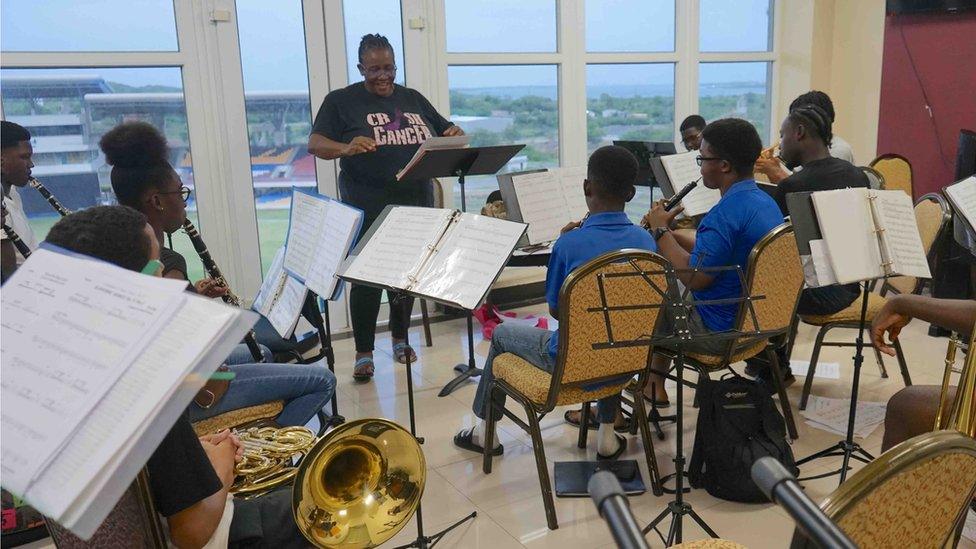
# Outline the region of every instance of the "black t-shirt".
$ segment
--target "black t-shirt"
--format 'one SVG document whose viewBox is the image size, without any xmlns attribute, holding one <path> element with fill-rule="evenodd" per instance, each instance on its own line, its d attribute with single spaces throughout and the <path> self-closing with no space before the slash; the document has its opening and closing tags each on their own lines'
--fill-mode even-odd
<svg viewBox="0 0 976 549">
<path fill-rule="evenodd" d="M 377 151 L 340 158 L 341 177 L 350 183 L 347 189 L 355 193 L 355 187 L 363 186 L 380 189 L 394 185 L 407 186 L 418 182 L 396 182 L 396 173 L 405 166 L 427 138 L 440 135 L 453 124 L 438 113 L 426 98 L 415 90 L 395 84 L 391 97 L 381 97 L 368 91 L 364 83 L 360 82 L 332 92 L 326 96 L 316 116 L 312 131 L 334 141 L 348 144 L 356 135 L 375 139 Z"/>
<path fill-rule="evenodd" d="M 854 187 L 869 187 L 869 182 L 867 177 L 861 169 L 844 160 L 832 157 L 828 157 L 823 159 L 810 162 L 788 177 L 782 180 L 777 186 L 774 198 L 785 216 L 789 215 L 786 203 L 786 195 L 795 192 L 833 190 Z"/>
<path fill-rule="evenodd" d="M 222 487 L 222 483 L 212 466 L 208 457 L 190 423 L 188 414 L 185 410 L 148 460 L 148 468 L 151 491 L 158 512 L 164 516 L 169 517 L 216 493 Z"/>
<path fill-rule="evenodd" d="M 184 257 L 180 254 L 168 248 L 163 247 L 160 251 L 160 260 L 163 265 L 163 275 L 173 270 L 180 272 L 184 278 L 188 280 L 187 271 L 187 263 Z"/>
</svg>

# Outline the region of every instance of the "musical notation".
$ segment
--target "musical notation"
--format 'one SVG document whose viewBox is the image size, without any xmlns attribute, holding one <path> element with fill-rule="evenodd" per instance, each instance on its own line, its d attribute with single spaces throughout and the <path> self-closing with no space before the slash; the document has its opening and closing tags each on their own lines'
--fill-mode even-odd
<svg viewBox="0 0 976 549">
<path fill-rule="evenodd" d="M 907 194 L 899 191 L 875 191 L 874 213 L 883 244 L 882 249 L 886 262 L 890 262 L 892 271 L 904 275 L 928 278 L 931 276 L 923 244 L 921 240 L 911 199 Z"/>
</svg>

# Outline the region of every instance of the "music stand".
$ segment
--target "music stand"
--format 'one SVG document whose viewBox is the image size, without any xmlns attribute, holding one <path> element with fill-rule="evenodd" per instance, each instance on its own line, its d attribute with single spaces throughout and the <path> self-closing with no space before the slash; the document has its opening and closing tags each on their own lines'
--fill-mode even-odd
<svg viewBox="0 0 976 549">
<path fill-rule="evenodd" d="M 427 150 L 418 162 L 399 179 L 423 180 L 441 177 L 457 177 L 460 186 L 461 204 L 461 211 L 466 213 L 465 177 L 471 175 L 491 175 L 496 173 L 512 159 L 526 145 L 503 145 L 499 146 L 473 147 Z M 480 376 L 483 371 L 475 366 L 473 315 L 472 311 L 466 311 L 468 350 L 468 363 L 459 363 L 453 368 L 459 375 L 445 386 L 437 396 L 443 397 L 448 395 L 470 378 Z"/>
<path fill-rule="evenodd" d="M 331 372 L 335 374 L 335 356 L 332 341 L 329 305 L 329 300 L 324 300 L 309 289 L 311 303 L 310 317 L 316 319 L 312 323 L 319 335 L 321 351 L 319 356 L 325 358 L 327 366 Z M 338 391 L 334 391 L 331 401 L 332 414 L 326 420 L 321 422 L 323 433 L 329 426 L 337 426 L 345 422 L 345 418 L 338 413 L 338 406 L 337 399 Z M 305 306 L 309 306 L 308 300 Z"/>
</svg>

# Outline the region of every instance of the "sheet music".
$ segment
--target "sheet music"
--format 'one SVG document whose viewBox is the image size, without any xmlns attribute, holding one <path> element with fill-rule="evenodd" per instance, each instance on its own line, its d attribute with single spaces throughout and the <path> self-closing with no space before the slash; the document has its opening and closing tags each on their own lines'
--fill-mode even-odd
<svg viewBox="0 0 976 549">
<path fill-rule="evenodd" d="M 830 263 L 829 257 L 824 240 L 812 240 L 809 242 L 811 250 L 811 261 L 814 269 L 815 277 L 815 284 L 810 286 L 815 287 L 826 286 L 838 283 L 836 277 Z"/>
<path fill-rule="evenodd" d="M 345 258 L 359 230 L 363 216 L 363 211 L 334 200 L 329 200 L 323 224 L 323 232 L 316 241 L 316 252 L 310 265 L 305 285 L 321 297 L 329 299 L 334 296 L 339 281 L 336 275 L 341 263 Z"/>
<path fill-rule="evenodd" d="M 587 176 L 587 169 L 584 165 L 580 167 L 560 168 L 558 171 L 562 189 L 567 205 L 569 216 L 569 221 L 579 221 L 589 212 L 588 208 L 583 190 L 583 183 Z"/>
<path fill-rule="evenodd" d="M 406 289 L 432 248 L 444 231 L 454 210 L 444 209 L 400 206 L 392 209 L 355 259 L 348 266 L 343 276 L 354 279 L 372 282 L 388 287 Z"/>
<path fill-rule="evenodd" d="M 230 307 L 191 296 L 159 334 L 121 376 L 118 381 L 84 419 L 72 440 L 44 471 L 36 483 L 24 496 L 50 516 L 61 516 L 90 485 L 98 484 L 101 476 L 112 473 L 110 465 L 117 467 L 125 456 L 121 451 L 128 442 L 147 429 L 161 401 L 167 400 L 188 373 L 238 313 Z M 160 426 L 168 432 L 169 426 Z"/>
<path fill-rule="evenodd" d="M 530 245 L 552 241 L 558 238 L 560 231 L 570 220 L 568 213 L 569 207 L 565 197 L 562 178 L 554 171 L 548 171 L 516 175 L 512 177 L 512 184 L 516 194 L 523 221 L 529 225 L 527 233 Z"/>
<path fill-rule="evenodd" d="M 433 150 L 463 148 L 468 147 L 470 142 L 470 136 L 466 135 L 460 135 L 447 137 L 441 136 L 429 137 L 420 146 L 417 151 L 404 168 L 399 171 L 396 176 L 398 181 L 405 174 L 418 163 L 428 150 Z"/>
<path fill-rule="evenodd" d="M 799 413 L 805 418 L 808 425 L 845 437 L 849 418 L 850 399 L 838 399 L 811 395 L 807 408 Z M 884 420 L 886 409 L 886 403 L 878 402 L 858 401 L 856 405 L 856 415 L 854 427 L 854 435 L 861 438 L 867 438 Z"/>
<path fill-rule="evenodd" d="M 307 295 L 308 290 L 305 285 L 284 271 L 283 265 L 286 250 L 283 246 L 277 252 L 270 267 L 259 292 L 256 297 L 252 308 L 266 318 L 279 335 L 286 339 L 290 337 L 296 325 Z"/>
<path fill-rule="evenodd" d="M 860 188 L 845 189 L 815 192 L 811 196 L 819 223 L 820 230 L 826 243 L 830 265 L 838 282 L 842 284 L 878 278 L 884 276 L 879 239 L 875 231 L 873 216 L 868 201 L 868 189 Z"/>
<path fill-rule="evenodd" d="M 3 484 L 16 493 L 24 494 L 37 474 L 66 442 L 83 418 L 98 402 L 186 299 L 181 281 L 138 275 L 112 265 L 39 248 L 5 285 L 2 302 L 2 435 L 5 440 L 17 440 L 18 444 L 3 444 L 2 455 Z"/>
<path fill-rule="evenodd" d="M 876 225 L 880 233 L 883 246 L 882 251 L 887 261 L 891 262 L 889 274 L 895 274 L 927 278 L 931 276 L 925 251 L 920 236 L 911 198 L 903 191 L 892 190 L 888 191 L 870 191 L 876 197 L 873 201 Z"/>
<path fill-rule="evenodd" d="M 426 267 L 420 274 L 416 286 L 412 288 L 415 292 L 460 305 L 464 309 L 472 310 L 476 308 L 500 272 L 525 229 L 525 224 L 478 215 L 465 213 L 460 215 L 447 232 L 447 237 L 438 246 Z"/>
<path fill-rule="evenodd" d="M 967 221 L 971 228 L 976 228 L 976 174 L 957 183 L 946 187 L 944 191 L 951 200 L 953 206 L 957 213 L 962 216 Z"/>
<path fill-rule="evenodd" d="M 690 151 L 685 153 L 664 156 L 660 158 L 661 162 L 676 193 L 692 182 L 698 180 L 701 176 L 700 168 L 697 164 L 698 151 Z M 697 216 L 708 212 L 721 198 L 721 192 L 717 189 L 710 189 L 700 182 L 691 192 L 682 199 L 681 204 L 684 208 L 684 215 L 689 216 Z"/>
<path fill-rule="evenodd" d="M 291 207 L 289 228 L 284 267 L 303 280 L 307 278 L 309 268 L 313 260 L 316 248 L 316 243 L 321 235 L 322 225 L 326 216 L 327 202 L 307 193 L 293 191 Z"/>
</svg>

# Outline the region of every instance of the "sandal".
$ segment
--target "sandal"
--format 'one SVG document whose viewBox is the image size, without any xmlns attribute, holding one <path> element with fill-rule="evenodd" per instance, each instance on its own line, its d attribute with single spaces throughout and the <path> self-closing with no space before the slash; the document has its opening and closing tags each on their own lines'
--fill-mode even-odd
<svg viewBox="0 0 976 549">
<path fill-rule="evenodd" d="M 604 456 L 598 452 L 596 456 L 598 461 L 610 461 L 618 459 L 625 451 L 627 447 L 627 438 L 619 435 L 615 435 L 618 441 L 618 447 L 616 451 L 612 454 L 608 456 Z"/>
<path fill-rule="evenodd" d="M 361 357 L 355 361 L 353 377 L 355 381 L 363 382 L 367 382 L 371 380 L 374 374 L 374 360 L 370 357 Z"/>
<path fill-rule="evenodd" d="M 578 410 L 567 410 L 564 414 L 564 421 L 573 426 L 578 428 L 580 424 L 579 420 L 574 420 L 570 414 L 575 411 L 580 411 Z M 615 425 L 614 428 L 615 432 L 622 433 L 629 432 L 630 426 L 630 419 L 625 417 L 623 425 Z M 589 430 L 598 430 L 599 424 L 596 418 L 591 415 L 591 418 L 587 426 Z"/>
<path fill-rule="evenodd" d="M 472 441 L 473 435 L 473 429 L 463 429 L 454 436 L 454 445 L 460 448 L 481 454 L 484 454 L 484 450 L 483 446 L 476 444 Z M 499 456 L 503 454 L 504 450 L 503 445 L 499 444 L 489 453 L 493 456 Z"/>
<path fill-rule="evenodd" d="M 406 364 L 408 355 L 409 353 L 411 363 L 415 363 L 417 360 L 417 356 L 411 346 L 404 342 L 403 342 L 393 344 L 392 350 L 394 358 L 399 364 Z"/>
</svg>

